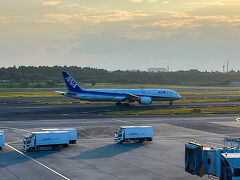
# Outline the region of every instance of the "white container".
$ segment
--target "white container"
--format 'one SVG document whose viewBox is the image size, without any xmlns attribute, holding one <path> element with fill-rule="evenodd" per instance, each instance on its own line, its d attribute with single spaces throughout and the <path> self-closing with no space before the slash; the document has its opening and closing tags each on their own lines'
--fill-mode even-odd
<svg viewBox="0 0 240 180">
<path fill-rule="evenodd" d="M 56 150 L 62 147 L 67 147 L 69 143 L 69 132 L 65 131 L 50 131 L 52 132 L 46 131 L 41 131 L 39 132 L 32 132 L 32 135 L 26 138 L 24 138 L 24 147 L 25 151 L 50 150 Z"/>
<path fill-rule="evenodd" d="M 54 128 L 56 129 L 41 129 L 41 131 L 50 131 L 48 132 L 55 131 L 68 131 L 69 133 L 69 144 L 76 144 L 77 136 L 77 129 L 70 128 L 66 128 L 62 129 Z"/>
<path fill-rule="evenodd" d="M 153 133 L 153 127 L 151 126 L 122 126 L 118 132 L 116 134 L 115 132 L 115 137 L 114 139 L 116 143 L 118 143 L 123 144 L 121 143 L 126 142 L 138 140 L 139 142 L 148 141 L 152 141 Z"/>
<path fill-rule="evenodd" d="M 0 151 L 3 147 L 4 145 L 4 131 L 0 131 Z"/>
</svg>

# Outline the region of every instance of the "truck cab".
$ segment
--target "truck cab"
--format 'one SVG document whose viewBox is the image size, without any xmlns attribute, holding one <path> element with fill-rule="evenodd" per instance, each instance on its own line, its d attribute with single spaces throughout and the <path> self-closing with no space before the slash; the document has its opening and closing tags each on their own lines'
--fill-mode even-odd
<svg viewBox="0 0 240 180">
<path fill-rule="evenodd" d="M 25 151 L 29 151 L 30 148 L 35 146 L 35 140 L 36 138 L 34 134 L 30 135 L 32 136 L 26 137 L 23 139 L 24 149 Z"/>
<path fill-rule="evenodd" d="M 62 148 L 67 147 L 69 144 L 69 132 L 67 131 L 41 131 L 37 132 L 32 132 L 32 135 L 23 139 L 24 146 L 24 150 L 27 151 L 49 150 L 58 150 Z"/>
<path fill-rule="evenodd" d="M 115 136 L 114 141 L 117 143 L 122 143 L 124 140 L 124 129 L 121 128 L 118 132 L 115 132 Z"/>
<path fill-rule="evenodd" d="M 3 147 L 4 145 L 4 131 L 0 131 L 0 151 Z"/>
</svg>

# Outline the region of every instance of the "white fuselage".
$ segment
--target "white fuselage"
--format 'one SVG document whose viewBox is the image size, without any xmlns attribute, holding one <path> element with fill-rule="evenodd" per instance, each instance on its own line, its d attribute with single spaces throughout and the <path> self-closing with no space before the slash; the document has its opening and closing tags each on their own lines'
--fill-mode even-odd
<svg viewBox="0 0 240 180">
<path fill-rule="evenodd" d="M 180 99 L 181 97 L 178 93 L 172 90 L 164 89 L 88 89 L 81 92 L 74 92 L 74 94 L 71 94 L 71 92 L 65 95 L 67 96 L 78 99 L 82 100 L 95 101 L 112 101 L 119 102 L 125 99 L 127 94 L 135 95 L 141 97 L 149 97 L 154 101 L 172 101 Z"/>
</svg>

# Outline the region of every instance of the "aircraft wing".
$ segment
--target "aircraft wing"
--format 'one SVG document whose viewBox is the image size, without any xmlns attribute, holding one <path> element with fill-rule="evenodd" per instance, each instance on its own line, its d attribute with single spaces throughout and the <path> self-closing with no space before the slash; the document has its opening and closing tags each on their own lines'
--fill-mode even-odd
<svg viewBox="0 0 240 180">
<path fill-rule="evenodd" d="M 140 99 L 139 96 L 132 94 L 125 94 L 126 98 L 124 99 L 130 102 L 140 101 L 138 100 Z"/>
<path fill-rule="evenodd" d="M 53 91 L 62 95 L 65 95 L 66 93 L 67 92 L 59 91 Z"/>
</svg>

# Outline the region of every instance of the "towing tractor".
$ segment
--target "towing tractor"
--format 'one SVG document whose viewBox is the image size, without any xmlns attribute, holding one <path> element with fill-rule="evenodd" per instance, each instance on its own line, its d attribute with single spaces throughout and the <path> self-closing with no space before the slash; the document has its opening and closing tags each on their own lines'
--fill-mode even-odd
<svg viewBox="0 0 240 180">
<path fill-rule="evenodd" d="M 55 131 L 68 131 L 69 133 L 69 144 L 76 144 L 77 138 L 77 129 L 70 128 L 66 128 L 62 129 L 54 128 L 56 129 L 41 129 L 41 131 L 50 131 L 48 132 Z"/>
<path fill-rule="evenodd" d="M 62 148 L 67 147 L 69 144 L 69 132 L 67 131 L 42 131 L 38 132 L 32 132 L 31 136 L 24 138 L 23 142 L 24 144 L 24 150 L 26 151 L 30 151 L 49 150 L 58 150 Z"/>
<path fill-rule="evenodd" d="M 152 141 L 153 135 L 153 127 L 151 126 L 122 126 L 118 132 L 115 132 L 115 137 L 114 139 L 116 143 L 121 144 L 125 142 L 139 142 L 141 143 L 145 141 Z"/>
<path fill-rule="evenodd" d="M 0 151 L 3 147 L 4 145 L 4 131 L 0 131 Z"/>
</svg>

